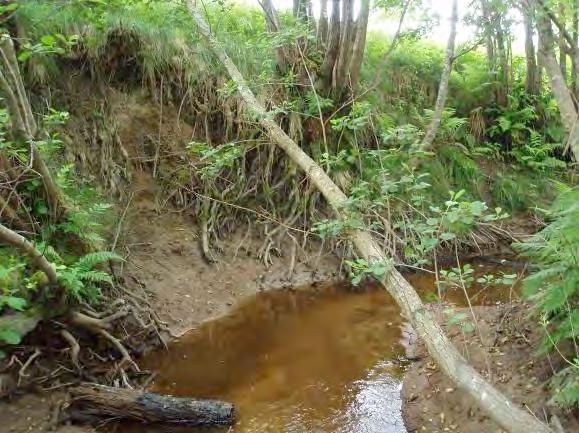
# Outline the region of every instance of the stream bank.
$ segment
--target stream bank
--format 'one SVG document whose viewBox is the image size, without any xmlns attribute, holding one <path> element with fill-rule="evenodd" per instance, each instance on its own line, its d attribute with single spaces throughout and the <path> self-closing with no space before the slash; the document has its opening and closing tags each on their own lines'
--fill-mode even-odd
<svg viewBox="0 0 579 433">
<path fill-rule="evenodd" d="M 579 432 L 579 422 L 573 414 L 563 412 L 548 404 L 549 396 L 546 383 L 555 367 L 549 358 L 537 356 L 536 351 L 542 337 L 536 325 L 536 318 L 530 316 L 530 305 L 519 301 L 491 306 L 475 306 L 472 311 L 477 318 L 478 330 L 474 333 L 465 333 L 456 325 L 449 325 L 438 308 L 432 308 L 450 339 L 468 361 L 500 390 L 542 420 L 549 419 L 554 415 L 558 417 L 567 432 Z M 498 433 L 504 431 L 474 404 L 466 393 L 457 389 L 447 376 L 439 370 L 428 354 L 424 345 L 417 339 L 411 338 L 413 352 L 419 360 L 411 365 L 405 374 L 402 390 L 404 420 L 409 433 L 422 432 Z M 471 317 L 471 309 L 461 308 L 454 311 Z"/>
<path fill-rule="evenodd" d="M 214 249 L 219 262 L 209 264 L 200 247 L 200 231 L 190 218 L 178 212 L 159 214 L 148 200 L 135 197 L 124 222 L 118 250 L 128 261 L 117 270 L 127 289 L 145 291 L 154 309 L 167 323 L 172 334 L 181 335 L 191 329 L 212 329 L 215 342 L 227 334 L 219 331 L 223 318 L 260 293 L 266 295 L 296 298 L 292 290 L 269 291 L 274 288 L 291 289 L 303 286 L 321 286 L 318 291 L 327 285 L 320 282 L 343 280 L 339 258 L 332 254 L 320 253 L 320 249 L 294 250 L 290 246 L 272 257 L 273 263 L 268 267 L 258 258 L 262 240 L 245 231 L 238 233 Z M 494 433 L 499 429 L 479 413 L 459 391 L 446 391 L 452 387 L 444 382 L 445 378 L 435 369 L 413 334 L 404 326 L 398 312 L 385 292 L 379 290 L 352 310 L 332 307 L 329 315 L 318 316 L 315 312 L 308 313 L 309 323 L 296 323 L 285 330 L 301 329 L 292 340 L 300 341 L 299 335 L 307 335 L 325 325 L 329 334 L 313 346 L 321 348 L 326 340 L 335 343 L 329 351 L 342 350 L 345 343 L 349 348 L 345 356 L 365 357 L 371 352 L 373 357 L 369 365 L 344 360 L 330 365 L 330 369 L 343 365 L 360 367 L 352 377 L 348 371 L 338 384 L 358 384 L 349 389 L 370 391 L 358 395 L 376 398 L 371 405 L 375 417 L 369 428 L 395 424 L 395 432 L 403 432 L 405 427 L 401 423 L 388 424 L 391 413 L 381 410 L 385 389 L 398 393 L 404 376 L 404 383 L 399 410 L 408 431 L 440 432 L 445 431 Z M 7 416 L 7 432 L 48 431 L 54 426 L 53 413 L 62 403 L 60 394 L 29 395 L 0 408 Z M 536 385 L 540 375 L 528 369 L 526 364 L 531 358 L 530 346 L 525 351 L 514 343 L 509 356 L 502 356 L 493 365 L 493 372 L 525 370 L 503 390 L 517 401 L 525 401 L 537 411 L 544 406 L 546 395 L 541 386 L 521 387 L 523 383 Z M 521 324 L 524 308 L 517 310 L 493 304 L 511 299 L 511 294 L 489 293 L 482 302 L 488 307 L 476 307 L 476 313 L 485 334 L 494 335 L 514 313 L 520 314 L 514 322 Z M 273 384 L 275 389 L 292 388 L 296 380 L 288 380 L 287 372 L 265 362 L 267 373 L 255 391 L 267 402 L 268 395 L 265 391 Z M 469 359 L 481 372 L 486 367 L 477 356 L 475 339 L 450 329 L 450 336 L 458 347 L 468 351 Z M 323 431 L 327 433 L 381 431 L 374 429 L 358 430 L 359 418 L 354 417 L 349 427 L 327 425 L 318 430 L 296 427 L 293 432 Z M 413 273 L 407 276 L 422 295 L 435 289 L 431 276 Z M 395 383 L 390 382 L 392 369 L 401 368 L 397 361 L 403 356 L 404 346 L 413 359 L 421 358 L 417 363 L 403 365 Z M 176 364 L 183 371 L 188 364 L 179 363 L 168 355 L 144 363 L 149 367 Z M 273 339 L 284 343 L 277 345 L 286 359 L 300 350 L 306 350 L 298 344 L 289 355 L 285 348 L 284 331 L 280 329 L 280 336 Z M 349 304 L 362 296 L 340 290 L 331 295 Z M 364 332 L 355 334 L 360 319 L 370 316 L 378 319 L 372 326 L 359 328 Z M 234 338 L 219 353 L 231 353 L 230 362 L 236 363 L 234 344 L 238 339 Z M 222 395 L 237 399 L 244 395 L 243 388 L 237 385 Z M 359 347 L 356 342 L 360 336 L 377 350 L 370 351 Z M 183 379 L 180 392 L 198 396 L 199 390 L 187 388 L 187 382 Z M 381 364 L 380 354 L 393 345 L 393 355 Z M 211 358 L 204 363 L 199 359 L 202 376 L 212 376 L 205 366 L 210 365 Z M 318 412 L 326 410 L 310 387 L 310 400 L 319 405 Z M 263 321 L 256 330 L 274 328 L 278 322 Z M 82 427 L 64 426 L 65 432 L 91 431 Z M 294 273 L 288 272 L 288 265 L 295 250 Z M 351 338 L 342 339 L 346 331 L 337 324 L 350 328 Z M 253 431 L 284 431 L 276 427 Z M 462 305 L 459 292 L 452 302 Z M 514 341 L 510 338 L 500 343 L 506 347 Z M 169 382 L 160 392 L 172 391 Z M 340 393 L 334 389 L 334 400 L 340 400 Z M 251 407 L 255 403 L 249 398 L 244 407 Z M 388 339 L 379 337 L 388 330 Z M 267 412 L 267 404 L 257 415 Z M 237 376 L 247 376 L 247 370 Z M 305 389 L 310 385 L 302 381 Z M 331 414 L 324 419 L 333 420 Z M 369 384 L 365 389 L 359 384 Z M 270 407 L 270 415 L 276 411 Z"/>
</svg>

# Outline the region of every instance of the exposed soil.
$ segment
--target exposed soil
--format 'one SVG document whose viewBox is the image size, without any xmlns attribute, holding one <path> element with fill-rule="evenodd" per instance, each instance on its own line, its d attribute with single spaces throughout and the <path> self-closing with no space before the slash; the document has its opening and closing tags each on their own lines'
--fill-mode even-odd
<svg viewBox="0 0 579 433">
<path fill-rule="evenodd" d="M 543 420 L 555 413 L 569 432 L 579 431 L 579 424 L 577 420 L 546 405 L 549 398 L 546 382 L 552 372 L 548 359 L 541 360 L 535 353 L 541 337 L 536 325 L 528 315 L 530 306 L 520 303 L 488 307 L 473 307 L 480 332 L 465 333 L 457 326 L 446 326 L 447 333 L 455 345 L 476 369 L 481 372 L 505 394 Z M 405 377 L 402 393 L 404 402 L 403 413 L 408 432 L 427 432 L 495 433 L 504 431 L 479 409 L 465 392 L 456 389 L 454 385 L 436 366 L 429 357 L 423 344 L 410 334 L 406 337 L 411 343 L 413 355 L 422 358 L 411 366 Z M 456 313 L 464 312 L 472 317 L 469 309 L 455 309 Z M 442 313 L 437 311 L 439 318 L 443 322 Z"/>
<path fill-rule="evenodd" d="M 127 230 L 123 248 L 128 260 L 122 272 L 124 283 L 128 288 L 139 286 L 145 289 L 151 300 L 151 305 L 168 325 L 173 334 L 179 335 L 207 320 L 223 314 L 239 300 L 265 289 L 287 288 L 340 279 L 341 260 L 333 254 L 325 253 L 315 244 L 304 250 L 288 242 L 284 249 L 272 257 L 272 263 L 268 267 L 257 255 L 264 242 L 245 228 L 211 250 L 217 262 L 211 263 L 205 258 L 201 247 L 200 230 L 191 217 L 178 213 L 157 214 L 148 200 L 133 200 L 134 205 L 127 220 Z M 295 264 L 291 270 L 292 254 Z"/>
<path fill-rule="evenodd" d="M 52 431 L 59 433 L 86 433 L 95 432 L 91 428 L 78 426 L 61 426 L 57 428 L 58 416 L 58 409 L 62 404 L 64 400 L 64 393 L 55 392 L 54 393 L 36 394 L 27 394 L 7 400 L 0 401 L 0 433 L 41 433 Z"/>
</svg>

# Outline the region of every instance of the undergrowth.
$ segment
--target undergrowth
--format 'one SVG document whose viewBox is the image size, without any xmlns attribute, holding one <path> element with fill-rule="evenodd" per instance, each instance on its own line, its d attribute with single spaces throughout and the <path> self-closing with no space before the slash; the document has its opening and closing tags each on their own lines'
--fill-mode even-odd
<svg viewBox="0 0 579 433">
<path fill-rule="evenodd" d="M 524 256 L 530 259 L 536 268 L 524 281 L 524 295 L 533 302 L 535 313 L 539 319 L 545 335 L 540 353 L 551 353 L 560 359 L 563 365 L 555 374 L 550 382 L 553 393 L 552 402 L 564 407 L 577 407 L 579 403 L 579 344 L 577 340 L 579 325 L 579 187 L 561 193 L 548 212 L 550 224 L 526 242 L 518 246 Z"/>
</svg>

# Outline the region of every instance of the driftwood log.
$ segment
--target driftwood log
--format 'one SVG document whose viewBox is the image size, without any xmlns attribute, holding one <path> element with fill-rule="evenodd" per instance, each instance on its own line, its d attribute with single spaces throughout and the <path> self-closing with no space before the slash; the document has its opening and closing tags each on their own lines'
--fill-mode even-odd
<svg viewBox="0 0 579 433">
<path fill-rule="evenodd" d="M 184 426 L 196 426 L 227 425 L 233 424 L 235 417 L 235 409 L 233 404 L 222 401 L 175 397 L 168 395 L 161 395 L 132 389 L 118 388 L 92 384 L 78 386 L 70 390 L 72 396 L 71 403 L 68 409 L 68 416 L 74 421 L 81 421 L 85 422 L 105 417 L 117 419 L 124 419 L 150 423 L 176 424 Z"/>
</svg>

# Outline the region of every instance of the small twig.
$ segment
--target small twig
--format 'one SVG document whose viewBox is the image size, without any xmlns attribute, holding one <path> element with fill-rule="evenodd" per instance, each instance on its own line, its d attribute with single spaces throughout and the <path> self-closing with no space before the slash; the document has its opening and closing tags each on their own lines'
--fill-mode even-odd
<svg viewBox="0 0 579 433">
<path fill-rule="evenodd" d="M 134 190 L 129 197 L 129 198 L 117 225 L 117 226 L 113 243 L 111 247 L 111 252 L 114 252 L 119 238 L 123 222 L 126 216 L 129 207 L 134 197 L 135 193 Z"/>
</svg>

